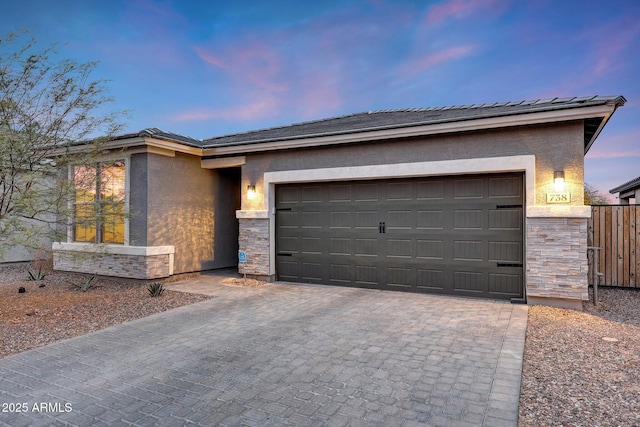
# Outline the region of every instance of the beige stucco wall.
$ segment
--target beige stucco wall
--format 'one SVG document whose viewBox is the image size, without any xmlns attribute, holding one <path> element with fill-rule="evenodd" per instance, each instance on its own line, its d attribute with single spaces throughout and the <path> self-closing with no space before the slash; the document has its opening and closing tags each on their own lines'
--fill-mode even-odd
<svg viewBox="0 0 640 427">
<path fill-rule="evenodd" d="M 135 216 L 145 219 L 145 246 L 159 246 L 170 245 L 175 247 L 175 257 L 174 274 L 234 266 L 237 262 L 238 221 L 235 217 L 235 211 L 238 207 L 240 191 L 238 185 L 239 171 L 227 169 L 211 170 L 201 168 L 200 157 L 177 153 L 174 158 L 155 154 L 146 154 L 146 207 L 132 200 L 131 208 Z M 138 228 L 132 224 L 131 233 L 135 237 Z M 132 187 L 139 183 L 132 181 Z"/>
</svg>

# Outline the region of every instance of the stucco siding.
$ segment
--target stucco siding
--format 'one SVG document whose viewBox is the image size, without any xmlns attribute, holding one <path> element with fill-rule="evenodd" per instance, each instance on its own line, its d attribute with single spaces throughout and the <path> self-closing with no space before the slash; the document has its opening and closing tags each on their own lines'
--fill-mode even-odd
<svg viewBox="0 0 640 427">
<path fill-rule="evenodd" d="M 234 176 L 234 171 L 222 171 L 201 169 L 199 157 L 178 154 L 174 157 L 147 154 L 146 246 L 175 245 L 174 274 L 234 266 L 237 262 L 237 251 L 238 223 L 234 212 L 239 206 L 239 197 L 238 176 Z M 139 233 L 132 228 L 132 235 Z"/>
<path fill-rule="evenodd" d="M 263 176 L 265 172 L 308 169 L 449 160 L 531 155 L 536 155 L 536 190 L 535 201 L 536 205 L 546 205 L 546 192 L 550 191 L 554 170 L 564 170 L 568 189 L 572 195 L 571 205 L 583 205 L 584 162 L 583 157 L 583 125 L 581 121 L 574 122 L 541 126 L 524 126 L 518 128 L 467 133 L 362 144 L 355 144 L 247 155 L 246 165 L 243 167 L 242 188 L 250 184 L 256 185 L 258 193 L 262 193 Z M 253 200 L 243 199 L 243 209 L 247 210 L 258 209 L 262 202 L 257 198 Z"/>
<path fill-rule="evenodd" d="M 147 154 L 133 154 L 130 159 L 129 170 L 131 187 L 130 185 L 129 204 L 129 244 L 140 246 L 147 246 L 147 228 L 148 178 Z"/>
</svg>

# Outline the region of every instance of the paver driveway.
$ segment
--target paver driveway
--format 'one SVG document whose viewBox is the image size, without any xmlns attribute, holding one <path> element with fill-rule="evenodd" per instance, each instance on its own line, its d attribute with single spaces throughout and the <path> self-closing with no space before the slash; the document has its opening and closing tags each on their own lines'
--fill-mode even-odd
<svg viewBox="0 0 640 427">
<path fill-rule="evenodd" d="M 7 426 L 68 425 L 98 426 L 105 425 L 168 426 L 265 425 L 390 426 L 432 425 L 441 426 L 516 425 L 527 307 L 503 302 L 311 285 L 272 284 L 257 288 L 240 288 L 208 283 L 208 289 L 216 298 L 27 352 L 0 359 L 0 424 Z"/>
</svg>

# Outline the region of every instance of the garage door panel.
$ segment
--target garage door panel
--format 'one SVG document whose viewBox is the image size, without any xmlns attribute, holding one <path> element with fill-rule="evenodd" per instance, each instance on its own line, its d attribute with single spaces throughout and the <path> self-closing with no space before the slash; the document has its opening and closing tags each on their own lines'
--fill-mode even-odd
<svg viewBox="0 0 640 427">
<path fill-rule="evenodd" d="M 299 280 L 300 276 L 298 263 L 290 259 L 286 260 L 279 259 L 278 265 L 279 271 L 279 276 L 280 280 L 288 281 L 292 281 Z"/>
<path fill-rule="evenodd" d="M 357 256 L 373 256 L 378 257 L 379 253 L 379 240 L 375 238 L 361 239 L 363 238 L 355 238 L 354 241 L 354 247 L 355 249 L 354 254 Z"/>
<path fill-rule="evenodd" d="M 386 257 L 409 258 L 414 258 L 413 251 L 413 240 L 407 239 L 387 239 Z"/>
<path fill-rule="evenodd" d="M 298 237 L 294 237 L 278 236 L 278 242 L 279 252 L 294 253 L 300 251 L 300 245 Z"/>
<path fill-rule="evenodd" d="M 351 202 L 352 200 L 351 191 L 352 193 L 352 185 L 348 184 L 341 185 L 335 184 L 329 185 L 329 202 Z"/>
<path fill-rule="evenodd" d="M 522 297 L 523 291 L 523 211 L 524 195 L 522 174 L 482 175 L 303 184 L 286 184 L 276 187 L 276 253 L 292 256 L 276 256 L 277 279 L 283 280 L 385 289 L 502 298 Z"/>
<path fill-rule="evenodd" d="M 462 210 L 456 209 L 454 212 L 454 229 L 483 229 L 487 228 L 487 217 L 485 211 L 480 209 L 466 209 Z"/>
<path fill-rule="evenodd" d="M 415 280 L 413 276 L 413 270 L 408 268 L 388 267 L 386 272 L 387 274 L 386 282 L 390 287 L 394 288 L 398 288 L 398 287 L 406 289 L 413 287 Z"/>
<path fill-rule="evenodd" d="M 488 260 L 492 262 L 514 262 L 512 263 L 522 262 L 522 244 L 519 242 L 508 241 L 498 242 L 489 242 Z"/>
<path fill-rule="evenodd" d="M 304 237 L 300 239 L 301 243 L 301 246 L 299 251 L 304 254 L 321 255 L 323 252 L 324 243 L 325 239 L 320 237 Z"/>
<path fill-rule="evenodd" d="M 440 200 L 444 199 L 444 181 L 440 180 L 430 180 L 428 181 L 418 182 L 416 185 L 416 200 Z"/>
<path fill-rule="evenodd" d="M 322 187 L 314 186 L 309 187 L 303 187 L 300 192 L 301 196 L 300 201 L 303 203 L 322 203 L 323 200 L 322 197 L 323 192 Z"/>
<path fill-rule="evenodd" d="M 428 230 L 442 230 L 444 227 L 444 212 L 441 210 L 418 210 L 416 213 L 416 227 L 419 231 L 421 229 Z"/>
<path fill-rule="evenodd" d="M 332 237 L 329 240 L 329 251 L 330 255 L 349 255 L 349 256 L 353 254 L 352 247 L 352 239 L 348 238 Z"/>
<path fill-rule="evenodd" d="M 493 209 L 488 211 L 488 222 L 489 220 L 488 228 L 491 230 L 506 230 L 521 231 L 522 229 L 523 214 L 522 209 Z"/>
<path fill-rule="evenodd" d="M 482 261 L 484 257 L 483 242 L 479 241 L 469 240 L 458 240 L 453 242 L 453 259 L 460 261 Z"/>
<path fill-rule="evenodd" d="M 415 210 L 388 210 L 385 220 L 386 225 L 386 229 L 390 231 L 398 229 L 415 229 L 416 225 L 415 216 Z"/>
<path fill-rule="evenodd" d="M 279 227 L 282 229 L 291 228 L 289 227 L 297 228 L 299 225 L 299 217 L 297 212 L 282 210 L 278 214 Z"/>
<path fill-rule="evenodd" d="M 441 291 L 445 289 L 444 284 L 448 282 L 445 278 L 444 270 L 439 269 L 417 269 L 417 275 L 416 286 L 418 289 L 436 291 Z"/>
<path fill-rule="evenodd" d="M 420 239 L 416 241 L 416 258 L 422 258 L 432 260 L 444 260 L 444 244 L 442 240 L 432 240 Z"/>
<path fill-rule="evenodd" d="M 299 203 L 298 187 L 284 187 L 279 189 L 277 197 L 277 204 L 280 205 L 295 204 Z"/>
<path fill-rule="evenodd" d="M 333 211 L 329 213 L 329 226 L 334 229 L 339 228 L 351 228 L 353 223 L 353 214 L 349 211 Z"/>
<path fill-rule="evenodd" d="M 454 271 L 454 282 L 453 287 L 454 291 L 461 291 L 466 293 L 470 292 L 475 293 L 479 293 L 486 292 L 487 288 L 486 285 L 486 281 L 483 280 L 483 273 L 479 272 L 469 271 Z"/>
<path fill-rule="evenodd" d="M 464 199 L 475 198 L 479 199 L 483 198 L 484 194 L 484 180 L 479 178 L 471 178 L 467 179 L 457 179 L 454 181 L 453 192 L 453 199 Z"/>
<path fill-rule="evenodd" d="M 378 230 L 380 220 L 379 219 L 379 212 L 372 210 L 367 210 L 365 211 L 361 210 L 355 212 L 355 227 L 361 229 Z"/>
<path fill-rule="evenodd" d="M 324 271 L 323 264 L 318 262 L 300 262 L 301 272 L 302 272 L 301 276 L 304 282 L 309 283 L 323 283 L 323 273 Z"/>
<path fill-rule="evenodd" d="M 359 284 L 372 285 L 377 285 L 379 282 L 379 278 L 378 276 L 379 272 L 379 268 L 376 266 L 365 265 L 361 265 L 355 264 L 355 282 Z"/>
<path fill-rule="evenodd" d="M 347 285 L 354 281 L 353 271 L 354 267 L 350 264 L 339 264 L 331 263 L 329 270 L 329 281 L 333 284 L 342 284 Z"/>
<path fill-rule="evenodd" d="M 489 198 L 513 198 L 522 199 L 522 182 L 520 176 L 502 176 L 500 177 L 491 177 L 488 179 L 489 187 Z"/>
<path fill-rule="evenodd" d="M 489 292 L 495 294 L 514 295 L 519 294 L 523 275 L 519 274 L 491 273 L 489 273 Z"/>
<path fill-rule="evenodd" d="M 325 216 L 323 212 L 319 211 L 304 211 L 299 214 L 299 222 L 301 227 L 306 228 L 322 228 L 323 220 Z"/>
<path fill-rule="evenodd" d="M 402 182 L 400 183 L 389 183 L 387 186 L 387 200 L 400 201 L 412 201 L 414 197 L 413 196 L 413 191 L 414 185 L 410 182 Z"/>
<path fill-rule="evenodd" d="M 355 201 L 367 201 L 371 202 L 379 200 L 379 184 L 355 184 Z"/>
</svg>

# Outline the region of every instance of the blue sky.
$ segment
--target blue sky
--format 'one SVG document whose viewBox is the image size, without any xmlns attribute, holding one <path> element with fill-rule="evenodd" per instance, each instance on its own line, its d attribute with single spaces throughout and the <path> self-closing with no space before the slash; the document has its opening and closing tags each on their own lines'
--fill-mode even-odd
<svg viewBox="0 0 640 427">
<path fill-rule="evenodd" d="M 640 0 L 466 0 L 412 1 L 408 0 L 330 1 L 271 0 L 267 1 L 135 0 L 82 1 L 72 0 L 11 0 L 3 2 L 0 24 L 1 35 L 24 28 L 43 45 L 53 42 L 64 43 L 61 55 L 83 61 L 100 60 L 95 76 L 111 80 L 109 86 L 119 108 L 131 111 L 127 132 L 153 127 L 200 138 L 378 109 L 456 105 L 567 96 L 624 95 L 629 102 L 617 111 L 586 157 L 586 181 L 608 195 L 608 190 L 640 175 Z"/>
</svg>

